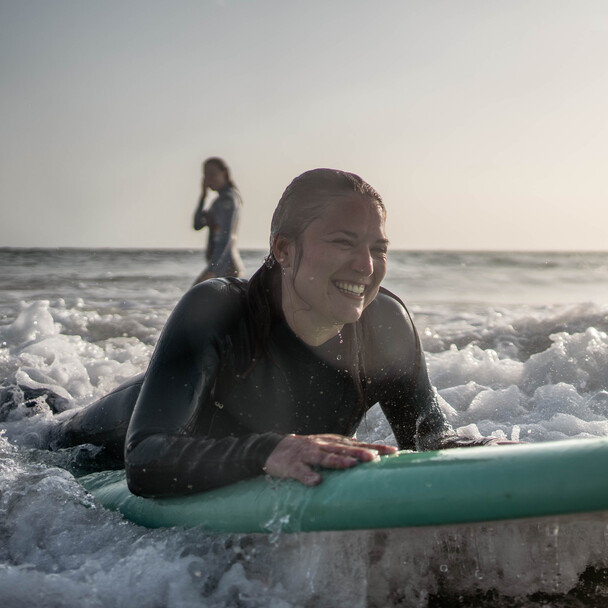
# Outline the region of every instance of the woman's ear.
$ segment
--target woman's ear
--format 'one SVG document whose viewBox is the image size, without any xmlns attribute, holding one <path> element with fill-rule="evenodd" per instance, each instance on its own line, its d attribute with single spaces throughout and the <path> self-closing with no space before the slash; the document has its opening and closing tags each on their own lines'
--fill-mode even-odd
<svg viewBox="0 0 608 608">
<path fill-rule="evenodd" d="M 290 243 L 284 236 L 278 235 L 273 238 L 272 251 L 276 260 L 282 268 L 286 268 L 290 266 L 291 262 L 291 250 Z"/>
</svg>

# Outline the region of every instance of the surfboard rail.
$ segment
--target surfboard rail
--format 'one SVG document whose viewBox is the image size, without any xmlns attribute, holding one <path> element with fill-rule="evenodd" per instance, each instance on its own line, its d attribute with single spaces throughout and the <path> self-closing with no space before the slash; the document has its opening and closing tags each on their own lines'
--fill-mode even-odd
<svg viewBox="0 0 608 608">
<path fill-rule="evenodd" d="M 608 438 L 595 439 L 572 439 L 545 443 L 468 448 L 423 452 L 401 452 L 342 471 L 323 470 L 323 483 L 314 487 L 307 487 L 294 480 L 280 480 L 262 476 L 199 494 L 181 497 L 150 499 L 135 496 L 128 490 L 124 471 L 106 471 L 90 474 L 78 480 L 106 508 L 119 511 L 129 520 L 150 528 L 169 526 L 199 527 L 206 531 L 221 533 L 257 533 L 371 529 L 467 523 L 608 510 Z"/>
</svg>

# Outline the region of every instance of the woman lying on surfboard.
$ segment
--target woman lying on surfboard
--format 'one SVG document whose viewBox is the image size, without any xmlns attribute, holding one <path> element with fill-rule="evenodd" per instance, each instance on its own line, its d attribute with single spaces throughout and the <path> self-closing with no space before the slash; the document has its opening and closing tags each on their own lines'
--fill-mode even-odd
<svg viewBox="0 0 608 608">
<path fill-rule="evenodd" d="M 367 409 L 379 402 L 401 449 L 423 450 L 498 442 L 494 438 L 464 439 L 455 434 L 443 415 L 430 384 L 419 339 L 406 307 L 397 297 L 380 286 L 386 271 L 388 243 L 385 231 L 385 207 L 378 193 L 357 175 L 332 169 L 316 169 L 300 175 L 287 187 L 272 217 L 269 256 L 249 281 L 234 278 L 212 279 L 196 286 L 186 293 L 170 316 L 156 346 L 148 370 L 63 423 L 61 446 L 89 443 L 105 446 L 107 454 L 123 457 L 131 492 L 144 496 L 172 496 L 203 491 L 264 473 L 313 485 L 321 481 L 317 467 L 343 469 L 397 450 L 394 446 L 360 443 L 353 436 Z"/>
</svg>

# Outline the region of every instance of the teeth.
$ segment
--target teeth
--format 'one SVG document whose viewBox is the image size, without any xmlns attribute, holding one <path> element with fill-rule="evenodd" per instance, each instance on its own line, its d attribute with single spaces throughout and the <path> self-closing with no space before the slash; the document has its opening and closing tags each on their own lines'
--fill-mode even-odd
<svg viewBox="0 0 608 608">
<path fill-rule="evenodd" d="M 362 295 L 365 290 L 365 285 L 359 284 L 349 283 L 340 281 L 335 283 L 339 290 L 349 294 L 358 296 Z"/>
</svg>

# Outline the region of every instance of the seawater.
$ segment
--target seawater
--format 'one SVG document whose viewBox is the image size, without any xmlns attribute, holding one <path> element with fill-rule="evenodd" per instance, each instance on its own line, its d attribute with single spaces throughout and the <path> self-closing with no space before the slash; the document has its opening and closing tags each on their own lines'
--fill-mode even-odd
<svg viewBox="0 0 608 608">
<path fill-rule="evenodd" d="M 144 370 L 168 314 L 205 263 L 201 251 L 139 250 L 52 250 L 0 249 L 0 389 L 6 399 L 0 415 L 0 605 L 7 607 L 170 607 L 431 606 L 608 606 L 608 520 L 600 514 L 479 525 L 345 533 L 245 535 L 207 535 L 197 530 L 141 528 L 100 507 L 77 483 L 72 473 L 74 462 L 87 457 L 87 448 L 56 452 L 48 451 L 54 428 L 68 410 L 85 406 L 134 374 Z M 534 442 L 608 436 L 608 253 L 396 252 L 392 252 L 385 284 L 408 304 L 421 336 L 432 381 L 451 424 L 468 436 L 483 434 Z M 391 431 L 377 408 L 372 409 L 358 431 L 359 438 L 394 443 Z M 27 401 L 18 387 L 49 389 L 61 397 L 54 414 L 43 397 Z M 242 253 L 248 274 L 262 262 L 264 251 Z"/>
</svg>

